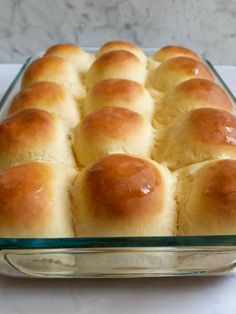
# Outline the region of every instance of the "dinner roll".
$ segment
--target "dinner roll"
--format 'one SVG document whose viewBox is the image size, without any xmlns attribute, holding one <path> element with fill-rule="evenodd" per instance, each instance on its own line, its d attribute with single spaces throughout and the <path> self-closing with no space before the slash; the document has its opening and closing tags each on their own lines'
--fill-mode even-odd
<svg viewBox="0 0 236 314">
<path fill-rule="evenodd" d="M 211 108 L 200 108 L 184 114 L 175 119 L 168 127 L 160 148 L 156 150 L 156 154 L 153 158 L 159 161 L 165 162 L 170 169 L 174 169 L 198 162 L 211 159 L 236 158 L 236 117 L 228 112 Z"/>
<path fill-rule="evenodd" d="M 154 60 L 158 61 L 159 62 L 163 62 L 170 59 L 177 57 L 186 57 L 191 58 L 197 60 L 201 60 L 199 56 L 191 50 L 184 47 L 172 45 L 167 46 L 163 47 L 154 54 Z"/>
<path fill-rule="evenodd" d="M 67 89 L 62 85 L 56 83 L 50 82 L 36 82 L 29 87 L 22 90 L 15 96 L 9 108 L 9 113 L 11 113 L 24 109 L 32 108 L 44 110 L 54 114 L 61 119 L 66 123 L 68 127 L 73 128 L 78 124 L 79 120 L 79 111 L 78 104 Z"/>
<path fill-rule="evenodd" d="M 175 177 L 164 167 L 150 160 L 145 160 L 140 158 L 122 154 L 112 154 L 104 157 L 87 166 L 77 178 L 72 190 L 74 206 L 75 230 L 76 236 L 122 236 L 175 235 L 176 218 L 175 205 L 173 194 L 175 182 Z"/>
<path fill-rule="evenodd" d="M 233 105 L 231 100 L 224 90 L 218 85 L 212 81 L 207 80 L 203 79 L 191 79 L 181 83 L 174 88 L 166 93 L 155 115 L 155 119 L 160 122 L 164 124 L 168 123 L 176 117 L 181 114 L 191 110 L 203 107 L 211 107 L 231 112 L 233 109 Z"/>
<path fill-rule="evenodd" d="M 74 165 L 74 160 L 68 138 L 68 132 L 63 123 L 58 119 L 49 113 L 45 111 L 37 109 L 25 109 L 9 116 L 0 123 L 0 169 L 10 167 L 19 163 L 25 163 L 33 160 L 46 161 L 58 161 L 70 165 Z"/>
<path fill-rule="evenodd" d="M 76 70 L 74 66 L 70 62 L 63 59 L 59 57 L 48 55 L 50 56 L 45 56 L 36 60 L 28 66 L 24 73 L 22 80 L 22 88 L 28 87 L 32 85 L 33 83 L 41 81 L 47 81 L 56 83 L 61 84 L 67 88 L 74 97 L 79 98 L 83 97 L 85 92 L 82 83 Z"/>
<path fill-rule="evenodd" d="M 102 45 L 97 54 L 98 58 L 99 57 L 104 54 L 111 51 L 122 50 L 128 51 L 132 53 L 138 57 L 142 63 L 146 64 L 147 60 L 147 58 L 145 54 L 139 47 L 132 43 L 123 41 L 110 41 L 112 42 L 108 42 L 103 45 Z"/>
<path fill-rule="evenodd" d="M 72 63 L 80 73 L 84 73 L 84 72 L 88 71 L 89 68 L 94 60 L 94 57 L 88 53 L 87 53 L 77 45 L 73 44 L 65 43 L 67 44 L 58 44 L 51 47 L 46 51 L 45 55 L 48 55 L 60 57 Z"/>
<path fill-rule="evenodd" d="M 179 219 L 178 235 L 219 235 L 236 234 L 236 160 L 228 159 L 224 160 L 218 160 L 191 166 L 182 169 L 179 173 L 178 203 Z"/>
<path fill-rule="evenodd" d="M 43 238 L 66 237 L 70 237 L 74 236 L 71 213 L 70 211 L 71 207 L 70 200 L 68 196 L 68 191 L 73 181 L 76 174 L 74 170 L 57 165 L 44 163 L 28 163 L 5 170 L 0 171 L 0 237 L 9 238 Z"/>
<path fill-rule="evenodd" d="M 192 78 L 201 78 L 211 80 L 213 80 L 213 77 L 210 71 L 202 62 L 189 58 L 185 57 L 175 57 L 177 58 L 170 59 L 164 62 L 159 66 L 155 69 L 152 75 L 152 80 L 151 84 L 160 92 L 166 92 L 173 88 L 177 85 L 184 81 L 188 80 Z"/>
<path fill-rule="evenodd" d="M 87 74 L 87 85 L 90 89 L 98 82 L 105 79 L 126 79 L 135 81 L 141 84 L 143 84 L 146 78 L 146 69 L 142 62 L 133 54 L 127 51 L 121 50 L 116 51 L 112 51 L 105 54 L 98 58 L 93 64 Z"/>
<path fill-rule="evenodd" d="M 89 91 L 86 97 L 85 102 L 84 110 L 86 115 L 99 109 L 105 106 L 117 107 L 121 107 L 133 110 L 139 113 L 144 116 L 151 121 L 153 115 L 154 107 L 154 102 L 148 91 L 146 90 L 144 86 L 134 81 L 122 79 L 108 79 L 99 82 Z"/>
<path fill-rule="evenodd" d="M 84 165 L 107 154 L 116 153 L 121 153 L 134 154 L 148 157 L 150 156 L 154 133 L 153 129 L 149 121 L 137 113 L 126 108 L 112 107 L 105 107 L 89 115 L 81 121 L 81 122 L 75 130 L 74 150 L 79 164 Z"/>
</svg>

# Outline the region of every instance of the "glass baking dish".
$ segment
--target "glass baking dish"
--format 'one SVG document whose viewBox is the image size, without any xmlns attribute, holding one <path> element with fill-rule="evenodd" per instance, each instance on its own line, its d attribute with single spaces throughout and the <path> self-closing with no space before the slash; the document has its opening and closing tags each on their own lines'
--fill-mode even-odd
<svg viewBox="0 0 236 314">
<path fill-rule="evenodd" d="M 236 235 L 223 236 L 219 236 L 151 237 L 127 237 L 65 238 L 51 239 L 39 238 L 35 239 L 5 238 L 0 238 L 0 273 L 6 275 L 32 277 L 63 278 L 120 277 L 149 277 L 172 276 L 205 275 L 218 275 L 233 272 L 236 264 Z M 23 71 L 30 63 L 41 55 L 28 59 L 19 72 L 0 101 L 0 118 L 4 117 L 11 100 L 19 89 Z M 231 92 L 209 61 L 203 60 L 214 75 L 217 82 L 224 88 L 236 105 L 236 100 Z M 148 54 L 155 52 L 158 48 L 148 48 L 143 50 Z M 93 53 L 97 48 L 84 48 Z"/>
</svg>

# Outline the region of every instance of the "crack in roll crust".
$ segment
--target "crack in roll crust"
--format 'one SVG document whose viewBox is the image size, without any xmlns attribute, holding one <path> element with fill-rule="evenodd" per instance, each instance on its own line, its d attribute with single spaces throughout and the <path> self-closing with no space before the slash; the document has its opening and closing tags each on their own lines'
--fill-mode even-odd
<svg viewBox="0 0 236 314">
<path fill-rule="evenodd" d="M 146 69 L 142 62 L 133 54 L 127 51 L 123 50 L 118 50 L 116 51 L 112 51 L 106 53 L 97 59 L 93 64 L 89 70 L 87 74 L 87 84 L 88 88 L 92 88 L 95 84 L 102 80 L 107 79 L 126 79 L 135 81 L 141 84 L 144 84 L 146 77 Z"/>
<path fill-rule="evenodd" d="M 107 154 L 116 153 L 128 153 L 149 157 L 153 140 L 154 131 L 149 121 L 137 113 L 128 109 L 116 107 L 103 107 L 103 108 L 91 114 L 84 118 L 75 130 L 74 149 L 79 164 L 84 165 L 88 164 L 90 162 Z M 142 139 L 142 145 L 140 145 L 140 139 Z"/>
<path fill-rule="evenodd" d="M 167 169 L 151 161 L 123 154 L 114 154 L 102 158 L 87 166 L 81 175 L 77 180 L 73 188 L 73 196 L 76 209 L 76 229 L 77 235 L 93 236 L 100 235 L 143 235 L 174 234 L 175 230 L 175 218 L 174 203 L 172 191 L 174 179 Z"/>
</svg>

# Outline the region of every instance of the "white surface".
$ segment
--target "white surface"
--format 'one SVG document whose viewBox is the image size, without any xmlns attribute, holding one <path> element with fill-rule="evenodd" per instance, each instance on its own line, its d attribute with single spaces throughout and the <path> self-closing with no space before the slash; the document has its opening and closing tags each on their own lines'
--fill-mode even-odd
<svg viewBox="0 0 236 314">
<path fill-rule="evenodd" d="M 124 40 L 136 43 L 143 47 L 159 47 L 169 44 L 174 44 L 186 46 L 207 57 L 216 63 L 229 64 L 236 64 L 236 47 L 235 43 L 236 29 L 235 25 L 236 13 L 236 0 L 187 0 L 98 0 L 0 0 L 0 63 L 22 62 L 25 58 L 38 52 L 58 42 L 75 42 L 82 46 L 98 46 L 107 41 L 114 40 Z"/>
<path fill-rule="evenodd" d="M 95 313 L 110 314 L 133 314 L 171 314 L 179 311 L 182 314 L 236 314 L 236 299 L 235 295 L 236 287 L 236 274 L 226 277 L 159 278 L 137 279 L 131 279 L 63 280 L 20 279 L 0 277 L 0 314 L 53 314 L 91 314 Z M 0 95 L 4 92 L 19 68 L 19 65 L 0 65 Z M 236 95 L 236 67 L 222 67 L 216 67 L 231 89 Z"/>
</svg>

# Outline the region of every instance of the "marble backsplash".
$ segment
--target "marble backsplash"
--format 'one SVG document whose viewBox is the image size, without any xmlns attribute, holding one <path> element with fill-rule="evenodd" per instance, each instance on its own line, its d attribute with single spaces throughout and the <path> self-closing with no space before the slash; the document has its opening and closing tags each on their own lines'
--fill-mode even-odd
<svg viewBox="0 0 236 314">
<path fill-rule="evenodd" d="M 75 42 L 83 46 L 97 46 L 108 40 L 114 39 L 131 41 L 145 47 L 159 47 L 170 43 L 184 45 L 195 50 L 216 64 L 236 64 L 236 0 L 111 0 L 0 0 L 0 63 L 17 63 L 22 62 L 28 57 L 57 42 Z"/>
</svg>

